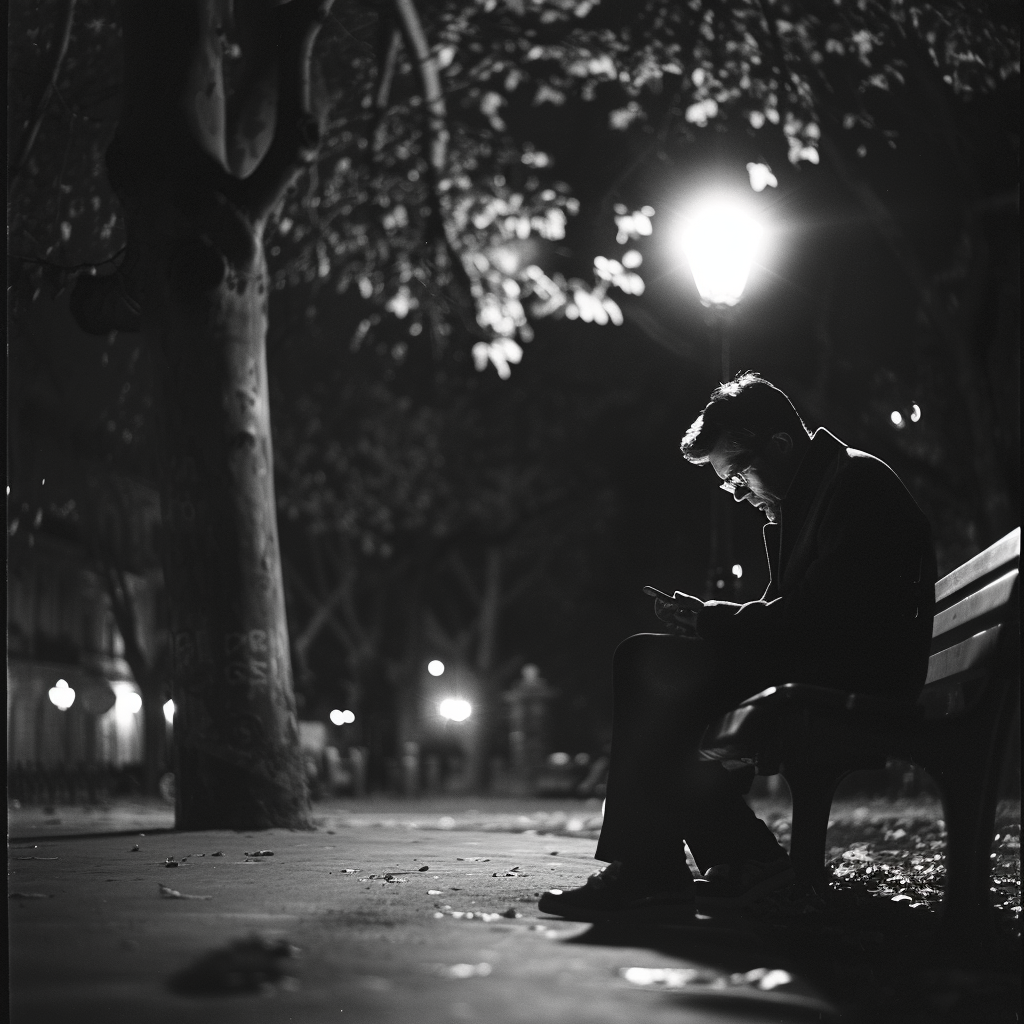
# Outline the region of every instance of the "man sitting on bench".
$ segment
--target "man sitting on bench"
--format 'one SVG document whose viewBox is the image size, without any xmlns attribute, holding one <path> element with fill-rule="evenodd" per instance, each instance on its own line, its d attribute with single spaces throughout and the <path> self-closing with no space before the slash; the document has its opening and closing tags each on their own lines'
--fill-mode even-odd
<svg viewBox="0 0 1024 1024">
<path fill-rule="evenodd" d="M 717 389 L 682 441 L 682 453 L 691 464 L 710 463 L 727 492 L 761 510 L 769 521 L 764 530 L 771 580 L 763 599 L 742 604 L 699 600 L 676 590 L 672 600 L 655 599 L 655 612 L 672 633 L 633 635 L 615 651 L 613 736 L 604 822 L 595 857 L 609 863 L 578 889 L 548 891 L 538 902 L 541 911 L 576 920 L 673 920 L 701 909 L 742 906 L 794 880 L 787 854 L 742 798 L 752 780 L 752 769 L 729 771 L 719 762 L 699 760 L 697 747 L 707 723 L 769 686 L 793 682 L 913 699 L 924 683 L 929 653 L 936 567 L 930 524 L 895 473 L 876 457 L 847 447 L 824 428 L 810 434 L 786 394 L 754 373 L 744 373 Z M 684 840 L 702 875 L 694 880 L 685 864 Z"/>
</svg>

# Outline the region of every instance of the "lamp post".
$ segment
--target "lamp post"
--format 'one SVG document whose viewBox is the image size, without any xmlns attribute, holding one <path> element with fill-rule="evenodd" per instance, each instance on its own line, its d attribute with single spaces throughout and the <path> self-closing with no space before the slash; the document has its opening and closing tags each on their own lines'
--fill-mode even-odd
<svg viewBox="0 0 1024 1024">
<path fill-rule="evenodd" d="M 763 233 L 761 225 L 741 205 L 725 200 L 713 200 L 699 206 L 683 221 L 680 242 L 699 294 L 712 343 L 709 347 L 709 370 L 713 381 L 719 374 L 722 382 L 730 380 L 729 321 L 742 295 Z M 712 480 L 710 515 L 710 545 L 706 592 L 708 598 L 732 596 L 739 576 L 733 574 L 731 501 L 718 488 L 719 480 Z"/>
</svg>

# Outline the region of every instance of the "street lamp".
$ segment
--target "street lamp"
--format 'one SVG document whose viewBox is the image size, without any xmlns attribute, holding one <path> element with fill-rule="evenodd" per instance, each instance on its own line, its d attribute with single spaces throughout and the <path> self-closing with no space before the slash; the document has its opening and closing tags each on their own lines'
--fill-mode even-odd
<svg viewBox="0 0 1024 1024">
<path fill-rule="evenodd" d="M 713 380 L 720 371 L 722 383 L 731 378 L 728 327 L 730 314 L 742 296 L 763 237 L 763 227 L 741 203 L 723 198 L 709 200 L 694 208 L 681 224 L 679 242 L 705 309 L 705 318 L 713 343 L 709 349 L 709 368 Z M 708 575 L 706 587 L 708 597 L 722 597 L 727 587 L 734 589 L 742 573 L 728 572 L 725 567 L 732 565 L 732 525 L 731 514 L 718 490 L 718 480 L 714 478 L 711 505 L 711 530 Z"/>
</svg>

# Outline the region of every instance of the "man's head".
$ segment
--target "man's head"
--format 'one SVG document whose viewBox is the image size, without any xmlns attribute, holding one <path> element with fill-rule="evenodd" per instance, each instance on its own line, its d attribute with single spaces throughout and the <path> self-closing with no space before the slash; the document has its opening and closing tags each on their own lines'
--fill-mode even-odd
<svg viewBox="0 0 1024 1024">
<path fill-rule="evenodd" d="M 682 441 L 681 450 L 688 461 L 700 465 L 709 462 L 738 502 L 745 500 L 764 511 L 769 520 L 774 522 L 808 444 L 810 435 L 789 398 L 780 390 L 753 372 L 743 372 L 731 381 L 716 388 L 705 408 L 688 430 Z"/>
</svg>

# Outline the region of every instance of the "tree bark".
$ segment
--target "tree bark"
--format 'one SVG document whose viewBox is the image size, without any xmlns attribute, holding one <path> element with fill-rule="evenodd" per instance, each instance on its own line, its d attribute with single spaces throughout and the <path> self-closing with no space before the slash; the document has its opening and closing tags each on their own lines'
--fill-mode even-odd
<svg viewBox="0 0 1024 1024">
<path fill-rule="evenodd" d="M 156 353 L 161 444 L 164 567 L 170 617 L 175 724 L 176 828 L 309 827 L 309 800 L 298 742 L 277 531 L 265 348 L 269 278 L 261 241 L 266 221 L 304 166 L 314 159 L 320 128 L 310 109 L 309 66 L 312 47 L 331 0 L 251 1 L 201 0 L 171 5 L 125 0 L 125 93 L 122 119 L 106 157 L 109 179 L 125 210 L 132 289 L 140 310 L 140 327 Z M 222 60 L 226 37 L 235 27 L 232 17 L 275 37 L 261 52 L 277 66 L 244 76 L 263 103 L 261 120 L 243 95 L 227 107 Z"/>
</svg>

